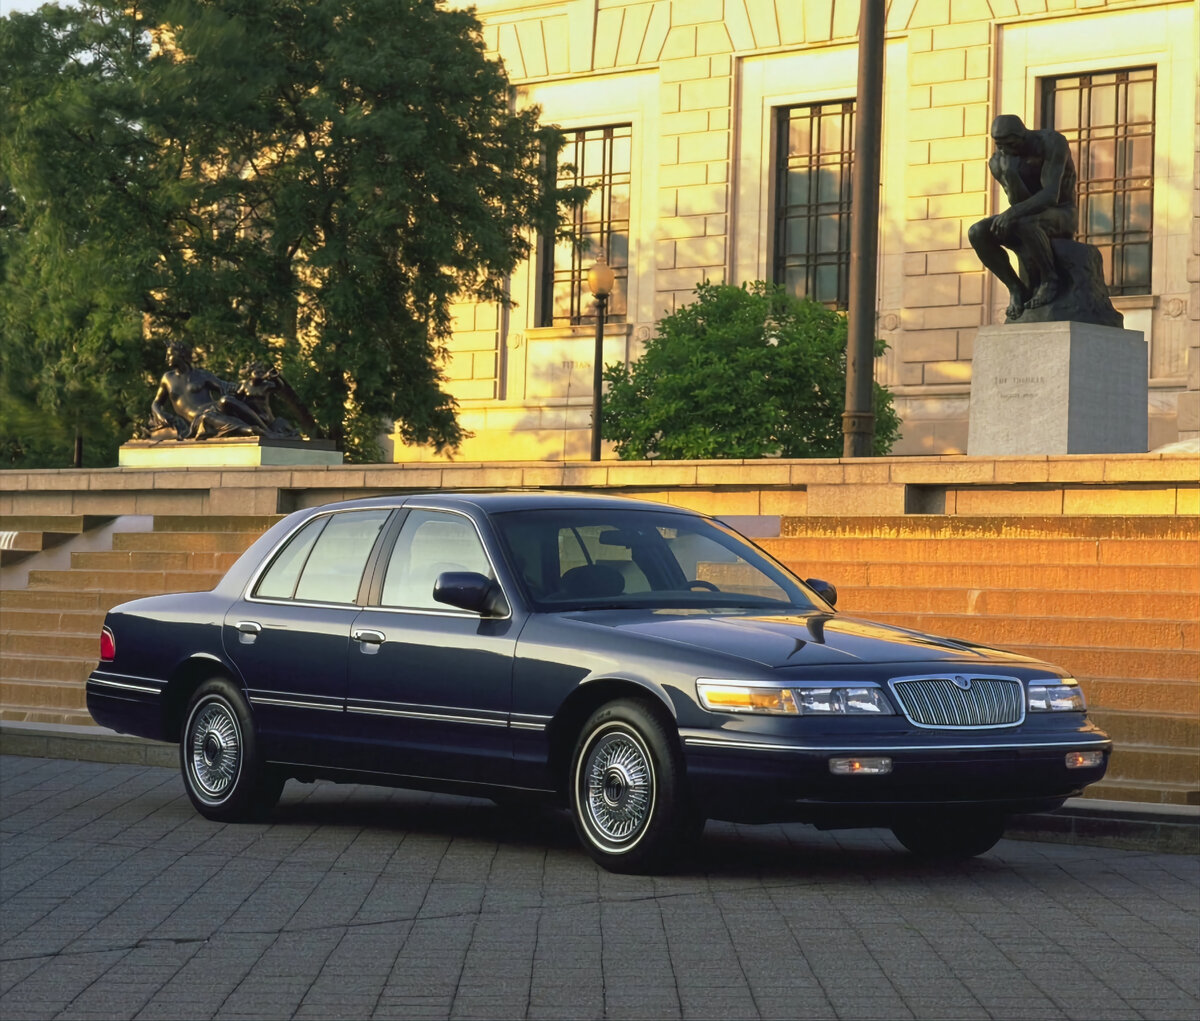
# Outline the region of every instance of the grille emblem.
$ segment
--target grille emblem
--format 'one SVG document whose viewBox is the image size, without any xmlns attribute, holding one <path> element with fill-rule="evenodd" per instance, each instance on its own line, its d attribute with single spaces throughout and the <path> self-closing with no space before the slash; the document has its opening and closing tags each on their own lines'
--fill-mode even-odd
<svg viewBox="0 0 1200 1021">
<path fill-rule="evenodd" d="M 956 675 L 952 679 L 955 686 L 963 691 L 967 691 L 971 690 L 972 682 L 970 678 L 967 678 L 960 675 Z"/>
</svg>

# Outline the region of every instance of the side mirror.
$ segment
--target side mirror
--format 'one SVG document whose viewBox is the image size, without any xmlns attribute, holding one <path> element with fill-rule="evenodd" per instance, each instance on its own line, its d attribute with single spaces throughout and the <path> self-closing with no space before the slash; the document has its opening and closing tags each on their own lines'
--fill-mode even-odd
<svg viewBox="0 0 1200 1021">
<path fill-rule="evenodd" d="M 834 585 L 821 579 L 815 578 L 805 579 L 805 584 L 815 591 L 819 596 L 832 606 L 836 606 L 837 596 L 837 591 Z"/>
<path fill-rule="evenodd" d="M 482 574 L 475 572 L 444 572 L 436 578 L 433 590 L 433 598 L 439 602 L 488 617 L 501 617 L 507 615 L 509 609 L 496 582 Z"/>
</svg>

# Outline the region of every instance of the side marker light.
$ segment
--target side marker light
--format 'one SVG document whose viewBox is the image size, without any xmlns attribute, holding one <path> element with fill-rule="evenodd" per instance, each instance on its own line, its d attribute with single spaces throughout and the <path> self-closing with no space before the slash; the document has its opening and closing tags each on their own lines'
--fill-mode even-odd
<svg viewBox="0 0 1200 1021">
<path fill-rule="evenodd" d="M 836 757 L 829 760 L 830 772 L 835 775 L 884 775 L 892 772 L 892 759 L 888 757 Z"/>
<path fill-rule="evenodd" d="M 1089 750 L 1087 751 L 1073 751 L 1066 754 L 1065 759 L 1066 768 L 1071 769 L 1089 768 L 1100 766 L 1103 762 L 1103 752 L 1098 750 Z"/>
</svg>

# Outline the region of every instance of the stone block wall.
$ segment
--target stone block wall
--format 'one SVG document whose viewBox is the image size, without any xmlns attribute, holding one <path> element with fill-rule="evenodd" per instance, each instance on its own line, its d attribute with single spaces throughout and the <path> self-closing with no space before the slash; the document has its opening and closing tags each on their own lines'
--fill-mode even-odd
<svg viewBox="0 0 1200 1021">
<path fill-rule="evenodd" d="M 1007 297 L 979 264 L 965 237 L 970 224 L 1004 205 L 987 169 L 989 123 L 997 113 L 1016 113 L 1036 127 L 1041 77 L 1155 65 L 1156 76 L 1152 293 L 1116 299 L 1129 328 L 1145 331 L 1149 345 L 1149 447 L 1200 434 L 1196 339 L 1200 323 L 1200 95 L 1197 89 L 1198 7 L 1192 0 L 890 0 L 887 11 L 878 327 L 891 349 L 877 367 L 878 378 L 892 389 L 904 421 L 897 453 L 952 453 L 965 451 L 972 351 L 978 327 L 1002 321 Z M 544 120 L 571 128 L 630 122 L 634 141 L 628 322 L 605 345 L 605 362 L 636 358 L 659 318 L 693 299 L 695 283 L 705 279 L 735 282 L 771 276 L 773 184 L 772 110 L 779 106 L 852 98 L 856 91 L 859 0 L 575 0 L 553 3 L 476 2 L 487 48 L 504 62 L 520 102 L 540 104 Z M 592 350 L 590 329 L 568 328 L 550 336 L 537 325 L 537 288 L 533 265 L 511 278 L 515 308 L 482 324 L 466 313 L 446 372 L 466 426 L 475 433 L 458 455 L 472 460 L 565 459 L 587 450 Z M 397 461 L 436 460 L 430 452 L 396 444 Z"/>
</svg>

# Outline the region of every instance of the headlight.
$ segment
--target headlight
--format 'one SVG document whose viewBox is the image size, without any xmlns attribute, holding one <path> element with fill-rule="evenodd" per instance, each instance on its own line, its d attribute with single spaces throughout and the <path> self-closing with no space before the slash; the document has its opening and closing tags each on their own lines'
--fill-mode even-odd
<svg viewBox="0 0 1200 1021">
<path fill-rule="evenodd" d="M 802 714 L 893 714 L 893 710 L 880 689 L 873 687 L 829 687 L 796 688 L 794 692 Z"/>
<path fill-rule="evenodd" d="M 1084 697 L 1075 679 L 1066 678 L 1052 684 L 1030 684 L 1028 688 L 1029 711 L 1065 711 L 1082 712 L 1086 709 Z"/>
<path fill-rule="evenodd" d="M 880 689 L 873 687 L 825 686 L 781 687 L 702 679 L 697 681 L 697 691 L 702 704 L 711 711 L 797 715 L 824 714 L 892 714 L 893 710 Z"/>
</svg>

